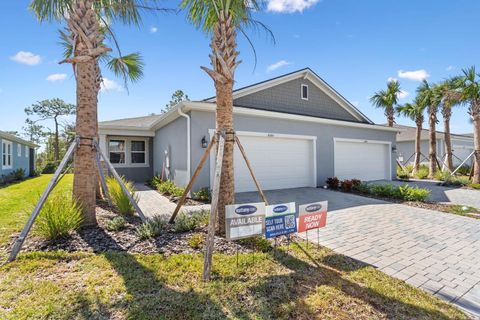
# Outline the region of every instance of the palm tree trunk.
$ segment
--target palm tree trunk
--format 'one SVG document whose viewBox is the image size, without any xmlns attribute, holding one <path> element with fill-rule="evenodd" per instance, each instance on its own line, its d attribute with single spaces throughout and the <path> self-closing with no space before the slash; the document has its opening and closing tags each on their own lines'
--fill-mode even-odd
<svg viewBox="0 0 480 320">
<path fill-rule="evenodd" d="M 394 123 L 394 110 L 393 106 L 388 106 L 386 110 L 387 116 L 387 123 L 388 127 L 393 127 Z"/>
<path fill-rule="evenodd" d="M 415 174 L 418 171 L 420 167 L 421 155 L 421 136 L 423 121 L 423 117 L 417 119 L 416 126 L 417 126 L 416 130 L 415 149 L 414 165 L 413 172 L 411 173 Z"/>
<path fill-rule="evenodd" d="M 451 137 L 450 131 L 450 127 L 451 109 L 447 107 L 446 106 L 443 113 L 444 121 L 445 142 L 446 152 L 446 157 L 445 162 L 449 171 L 453 171 L 453 159 Z"/>
<path fill-rule="evenodd" d="M 213 70 L 203 67 L 201 68 L 211 76 L 215 83 L 217 108 L 216 113 L 216 127 L 218 131 L 226 133 L 225 147 L 223 159 L 218 208 L 218 219 L 217 225 L 218 231 L 222 236 L 225 232 L 225 206 L 234 203 L 234 136 L 233 113 L 233 94 L 234 72 L 239 63 L 235 60 L 239 53 L 236 50 L 237 46 L 236 41 L 236 32 L 229 15 L 221 12 L 213 33 L 211 45 L 212 53 L 210 56 Z"/>
<path fill-rule="evenodd" d="M 473 166 L 474 164 L 474 170 L 472 179 L 472 182 L 476 184 L 480 183 L 480 104 L 477 102 L 472 105 L 471 110 L 471 116 L 473 121 L 474 141 L 474 146 L 475 150 L 474 159 Z"/>
<path fill-rule="evenodd" d="M 430 106 L 429 109 L 429 131 L 430 129 L 429 136 L 429 176 L 427 176 L 431 179 L 434 178 L 434 175 L 437 169 L 436 158 L 437 154 L 436 150 L 437 146 L 436 139 L 436 122 L 437 120 L 436 109 L 434 106 Z"/>
</svg>

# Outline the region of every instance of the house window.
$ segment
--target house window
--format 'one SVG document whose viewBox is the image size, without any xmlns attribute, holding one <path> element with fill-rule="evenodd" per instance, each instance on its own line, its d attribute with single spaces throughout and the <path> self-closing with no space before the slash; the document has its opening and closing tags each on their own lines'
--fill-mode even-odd
<svg viewBox="0 0 480 320">
<path fill-rule="evenodd" d="M 25 155 L 28 159 L 29 155 L 29 147 L 27 146 L 25 146 Z"/>
<path fill-rule="evenodd" d="M 125 145 L 125 140 L 110 140 L 109 143 L 109 157 L 110 163 L 115 164 L 124 164 L 126 163 L 125 158 L 126 158 Z"/>
<path fill-rule="evenodd" d="M 308 85 L 304 84 L 302 84 L 301 87 L 301 98 L 304 100 L 308 100 Z"/>
<path fill-rule="evenodd" d="M 2 167 L 5 169 L 11 169 L 12 167 L 12 143 L 8 141 L 3 141 L 2 144 Z"/>
<path fill-rule="evenodd" d="M 20 157 L 21 157 L 22 151 L 22 145 L 18 143 L 17 146 L 17 156 Z"/>
<path fill-rule="evenodd" d="M 132 140 L 131 143 L 131 163 L 134 164 L 145 164 L 146 162 L 146 146 L 145 141 L 138 141 Z"/>
</svg>

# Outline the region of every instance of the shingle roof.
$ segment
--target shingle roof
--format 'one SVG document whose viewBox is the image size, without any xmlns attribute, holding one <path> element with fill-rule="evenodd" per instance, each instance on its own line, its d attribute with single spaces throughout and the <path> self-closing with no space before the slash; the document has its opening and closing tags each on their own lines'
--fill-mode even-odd
<svg viewBox="0 0 480 320">
<path fill-rule="evenodd" d="M 126 118 L 122 119 L 106 121 L 99 122 L 100 127 L 101 126 L 115 126 L 128 127 L 143 128 L 149 129 L 156 121 L 162 117 L 162 115 L 149 115 L 151 116 L 146 116 L 130 118 Z"/>
<path fill-rule="evenodd" d="M 414 141 L 416 137 L 416 127 L 407 126 L 403 125 L 395 124 L 394 127 L 404 129 L 404 131 L 398 133 L 397 136 L 397 140 L 398 142 L 405 141 Z M 429 130 L 427 129 L 422 129 L 421 136 L 421 140 L 428 140 L 429 138 Z M 451 134 L 452 138 L 456 137 L 463 138 L 471 138 L 473 137 L 469 134 Z M 436 132 L 437 139 L 444 139 L 444 132 L 440 131 Z"/>
<path fill-rule="evenodd" d="M 33 148 L 39 147 L 38 145 L 30 141 L 28 141 L 14 135 L 7 133 L 3 131 L 0 131 L 0 138 L 15 142 L 29 146 Z"/>
</svg>

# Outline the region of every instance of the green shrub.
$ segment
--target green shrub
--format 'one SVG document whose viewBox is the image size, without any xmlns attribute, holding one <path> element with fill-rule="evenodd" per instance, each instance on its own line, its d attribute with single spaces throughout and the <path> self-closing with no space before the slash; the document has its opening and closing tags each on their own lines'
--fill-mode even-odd
<svg viewBox="0 0 480 320">
<path fill-rule="evenodd" d="M 175 221 L 174 227 L 174 231 L 179 233 L 184 232 L 192 231 L 200 227 L 208 224 L 209 218 L 209 211 L 205 210 L 189 213 L 180 213 L 177 217 Z"/>
<path fill-rule="evenodd" d="M 209 202 L 211 201 L 211 193 L 209 188 L 208 187 L 204 187 L 200 189 L 197 192 L 193 193 L 193 198 L 200 201 Z"/>
<path fill-rule="evenodd" d="M 428 198 L 430 195 L 430 190 L 424 188 L 414 187 L 410 187 L 409 185 L 406 185 L 398 187 L 398 195 L 400 199 L 407 201 L 416 201 L 425 202 Z"/>
<path fill-rule="evenodd" d="M 56 170 L 59 164 L 58 162 L 49 162 L 47 163 L 46 163 L 42 170 L 41 174 L 51 174 L 55 173 Z"/>
<path fill-rule="evenodd" d="M 408 164 L 405 166 L 404 167 L 407 173 L 410 174 L 413 172 L 413 168 L 414 168 L 413 164 L 409 163 L 411 164 Z"/>
<path fill-rule="evenodd" d="M 66 237 L 73 231 L 79 228 L 83 221 L 82 209 L 80 205 L 68 192 L 64 194 L 59 194 L 51 196 L 45 203 L 39 215 L 37 224 L 38 232 L 48 239 L 56 239 Z"/>
<path fill-rule="evenodd" d="M 361 183 L 357 185 L 354 185 L 353 189 L 358 192 L 367 194 L 370 193 L 370 186 L 366 183 Z"/>
<path fill-rule="evenodd" d="M 200 233 L 194 233 L 196 234 L 192 234 L 190 238 L 187 241 L 188 245 L 192 248 L 194 249 L 198 249 L 202 247 L 205 241 L 205 235 Z"/>
<path fill-rule="evenodd" d="M 175 197 L 181 197 L 186 189 L 176 186 L 173 181 L 165 181 L 160 183 L 157 187 L 158 191 L 162 193 L 162 194 L 169 195 Z"/>
<path fill-rule="evenodd" d="M 328 188 L 335 190 L 339 188 L 340 184 L 340 180 L 336 177 L 331 177 L 326 180 L 326 185 L 327 183 Z"/>
<path fill-rule="evenodd" d="M 271 245 L 269 241 L 266 239 L 260 236 L 255 236 L 257 237 L 252 237 L 239 240 L 239 244 L 249 247 L 253 247 L 254 250 L 259 250 L 263 252 L 267 252 L 271 249 Z"/>
<path fill-rule="evenodd" d="M 105 228 L 109 231 L 119 231 L 125 228 L 126 221 L 123 217 L 119 216 L 120 217 L 116 217 L 106 222 Z"/>
<path fill-rule="evenodd" d="M 425 166 L 422 165 L 417 171 L 414 175 L 414 177 L 420 179 L 424 179 L 428 177 L 429 173 L 429 169 Z"/>
<path fill-rule="evenodd" d="M 463 175 L 469 176 L 471 171 L 471 167 L 467 165 L 464 165 L 460 167 L 457 171 L 458 174 Z"/>
<path fill-rule="evenodd" d="M 398 168 L 397 171 L 397 178 L 399 179 L 408 180 L 410 177 L 409 173 L 405 171 L 400 168 Z"/>
<path fill-rule="evenodd" d="M 148 220 L 138 227 L 137 226 L 136 232 L 138 237 L 143 240 L 153 238 L 159 235 L 162 231 L 166 230 L 168 223 L 167 219 L 165 217 L 161 216 L 156 216 L 151 219 Z"/>
<path fill-rule="evenodd" d="M 25 170 L 22 168 L 20 168 L 12 172 L 13 175 L 15 180 L 23 180 L 25 177 Z"/>
<path fill-rule="evenodd" d="M 120 185 L 113 176 L 108 176 L 107 179 L 107 184 L 109 192 L 112 202 L 122 215 L 132 215 L 135 211 L 134 207 L 130 202 L 128 197 L 123 191 Z M 138 201 L 138 197 L 135 193 L 135 189 L 132 182 L 127 181 L 124 177 L 121 177 L 122 181 L 126 187 L 129 191 L 134 200 L 134 201 Z"/>
<path fill-rule="evenodd" d="M 466 186 L 470 184 L 470 180 L 469 177 L 465 177 L 459 176 L 461 177 L 451 176 L 449 179 L 444 182 L 444 185 L 455 186 Z"/>
<path fill-rule="evenodd" d="M 162 182 L 161 177 L 157 176 L 155 176 L 151 178 L 148 182 L 149 185 L 153 188 L 158 189 L 158 187 Z"/>
<path fill-rule="evenodd" d="M 434 175 L 434 179 L 436 180 L 443 181 L 447 181 L 451 178 L 451 174 L 447 171 L 443 171 L 437 170 Z"/>
<path fill-rule="evenodd" d="M 474 189 L 480 189 L 480 184 L 478 183 L 471 183 L 473 184 L 469 184 L 469 188 L 470 187 Z"/>
<path fill-rule="evenodd" d="M 369 185 L 370 193 L 376 196 L 387 197 L 392 197 L 394 194 L 394 189 L 395 189 L 392 185 L 388 184 L 371 184 Z"/>
</svg>

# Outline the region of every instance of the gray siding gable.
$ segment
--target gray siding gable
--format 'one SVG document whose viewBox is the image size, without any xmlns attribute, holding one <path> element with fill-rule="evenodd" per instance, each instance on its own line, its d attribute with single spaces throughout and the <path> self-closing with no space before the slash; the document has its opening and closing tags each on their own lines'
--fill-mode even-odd
<svg viewBox="0 0 480 320">
<path fill-rule="evenodd" d="M 313 83 L 307 79 L 299 78 L 283 83 L 234 99 L 235 106 L 271 111 L 324 118 L 338 120 L 368 123 L 365 121 L 360 121 Z M 308 100 L 301 99 L 301 87 L 302 83 L 308 85 Z"/>
</svg>

